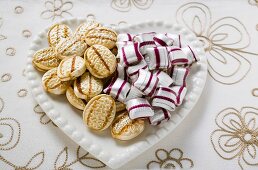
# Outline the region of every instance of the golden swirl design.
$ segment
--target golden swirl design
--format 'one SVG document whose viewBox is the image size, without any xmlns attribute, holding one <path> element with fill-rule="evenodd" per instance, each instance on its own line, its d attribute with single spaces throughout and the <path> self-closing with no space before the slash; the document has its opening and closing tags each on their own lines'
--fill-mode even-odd
<svg viewBox="0 0 258 170">
<path fill-rule="evenodd" d="M 193 32 L 203 44 L 204 48 L 207 53 L 208 65 L 209 66 L 208 70 L 211 77 L 216 81 L 220 83 L 228 85 L 238 83 L 246 76 L 249 71 L 251 67 L 251 62 L 244 57 L 248 54 L 251 55 L 258 55 L 257 53 L 250 52 L 246 51 L 246 48 L 249 47 L 250 41 L 250 36 L 242 22 L 237 19 L 233 17 L 224 17 L 219 19 L 215 21 L 212 20 L 212 14 L 208 6 L 201 3 L 194 2 L 192 3 L 188 3 L 183 5 L 177 10 L 176 15 L 177 22 L 185 26 Z"/>
<path fill-rule="evenodd" d="M 54 163 L 54 169 L 57 170 L 62 170 L 71 169 L 73 165 L 78 164 L 78 163 L 86 167 L 91 168 L 102 168 L 106 166 L 106 165 L 97 159 L 89 156 L 88 157 L 89 153 L 85 151 L 79 146 L 77 148 L 76 154 L 76 158 L 75 160 L 69 161 L 69 154 L 68 147 L 64 147 L 64 149 L 58 154 Z"/>
<path fill-rule="evenodd" d="M 41 17 L 44 19 L 50 19 L 55 20 L 57 17 L 62 18 L 68 16 L 72 16 L 72 15 L 69 11 L 73 8 L 73 4 L 72 1 L 62 0 L 49 0 L 45 1 L 45 6 L 46 10 L 42 12 L 41 13 Z"/>
<path fill-rule="evenodd" d="M 38 103 L 36 106 L 34 106 L 33 110 L 35 113 L 40 115 L 40 123 L 44 125 L 46 125 L 50 123 L 56 127 L 56 126 L 52 121 L 46 114 L 39 105 Z"/>
<path fill-rule="evenodd" d="M 0 138 L 0 150 L 4 150 L 5 151 L 10 150 L 16 147 L 20 139 L 20 135 L 21 131 L 20 124 L 16 119 L 12 118 L 0 118 L 0 131 L 3 137 L 5 138 Z"/>
<path fill-rule="evenodd" d="M 15 48 L 11 47 L 8 47 L 6 50 L 6 55 L 10 56 L 14 56 L 16 53 L 16 52 Z"/>
<path fill-rule="evenodd" d="M 118 11 L 122 12 L 126 12 L 130 11 L 130 10 L 132 7 L 133 4 L 136 8 L 144 10 L 149 9 L 153 2 L 153 0 L 112 0 L 111 5 L 112 8 Z"/>
<path fill-rule="evenodd" d="M 157 149 L 155 153 L 157 160 L 150 161 L 147 165 L 147 169 L 183 169 L 181 168 L 187 169 L 192 168 L 194 165 L 193 161 L 191 159 L 183 157 L 183 151 L 177 148 L 173 148 L 172 150 L 168 151 L 164 149 Z"/>
<path fill-rule="evenodd" d="M 234 108 L 227 108 L 221 111 L 217 116 L 215 120 L 218 129 L 214 130 L 211 134 L 211 142 L 216 153 L 222 158 L 226 160 L 231 160 L 236 159 L 238 160 L 238 164 L 243 170 L 245 166 L 258 166 L 258 157 L 256 153 L 258 152 L 258 109 L 251 107 L 244 107 L 239 111 Z"/>
</svg>

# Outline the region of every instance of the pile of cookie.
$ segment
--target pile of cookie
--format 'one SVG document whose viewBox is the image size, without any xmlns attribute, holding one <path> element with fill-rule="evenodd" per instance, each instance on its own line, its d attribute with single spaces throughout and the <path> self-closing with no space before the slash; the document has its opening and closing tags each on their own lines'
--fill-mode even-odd
<svg viewBox="0 0 258 170">
<path fill-rule="evenodd" d="M 95 132 L 104 130 L 111 126 L 111 135 L 116 139 L 125 140 L 129 140 L 139 135 L 145 128 L 145 119 L 149 120 L 150 124 L 157 125 L 165 120 L 169 120 L 172 111 L 181 104 L 186 93 L 186 78 L 189 72 L 190 67 L 197 59 L 193 50 L 190 46 L 186 46 L 182 47 L 180 35 L 152 33 L 142 33 L 137 35 L 125 34 L 118 34 L 113 30 L 104 26 L 94 21 L 88 21 L 78 26 L 74 33 L 66 24 L 56 24 L 50 27 L 47 35 L 49 47 L 39 50 L 34 54 L 32 62 L 35 68 L 44 73 L 42 77 L 42 83 L 43 87 L 47 92 L 58 95 L 65 94 L 67 99 L 71 105 L 80 110 L 83 110 L 83 120 L 86 125 Z"/>
</svg>

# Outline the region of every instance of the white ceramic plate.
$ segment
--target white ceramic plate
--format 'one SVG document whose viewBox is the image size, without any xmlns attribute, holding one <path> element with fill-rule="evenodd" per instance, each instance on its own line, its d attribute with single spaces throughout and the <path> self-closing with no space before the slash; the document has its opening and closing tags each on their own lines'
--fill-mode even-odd
<svg viewBox="0 0 258 170">
<path fill-rule="evenodd" d="M 192 67 L 187 86 L 188 90 L 186 97 L 183 103 L 173 114 L 171 120 L 159 126 L 154 127 L 147 125 L 143 134 L 133 140 L 127 142 L 117 141 L 111 137 L 110 130 L 97 134 L 90 131 L 84 124 L 82 120 L 82 112 L 75 109 L 71 106 L 66 99 L 65 95 L 59 96 L 55 96 L 47 93 L 42 89 L 41 81 L 42 73 L 38 72 L 32 65 L 32 57 L 35 51 L 48 46 L 47 39 L 47 28 L 36 36 L 31 45 L 29 51 L 27 67 L 27 77 L 30 89 L 37 102 L 57 126 L 75 142 L 111 168 L 118 168 L 127 163 L 157 143 L 175 129 L 178 124 L 182 123 L 183 119 L 188 115 L 197 102 L 201 94 L 205 84 L 207 73 L 207 64 L 205 54 L 201 44 L 194 35 L 186 29 L 178 25 L 156 21 L 152 21 L 150 22 L 143 23 L 127 26 L 114 28 L 119 33 L 127 32 L 132 33 L 136 33 L 156 31 L 161 33 L 166 32 L 178 34 L 181 34 L 188 44 L 195 48 L 200 61 Z M 62 22 L 70 26 L 74 30 L 81 23 L 86 21 L 83 19 L 70 19 L 62 21 Z"/>
</svg>

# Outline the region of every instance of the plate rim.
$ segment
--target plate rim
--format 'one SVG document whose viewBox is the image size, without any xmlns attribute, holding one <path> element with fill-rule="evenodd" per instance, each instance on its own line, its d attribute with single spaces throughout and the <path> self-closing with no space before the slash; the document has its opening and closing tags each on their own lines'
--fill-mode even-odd
<svg viewBox="0 0 258 170">
<path fill-rule="evenodd" d="M 112 168 L 118 168 L 126 164 L 140 155 L 159 142 L 165 137 L 171 133 L 178 125 L 182 123 L 186 116 L 190 114 L 192 109 L 194 108 L 196 104 L 199 100 L 204 89 L 207 78 L 207 58 L 205 57 L 205 53 L 201 43 L 197 38 L 191 31 L 184 27 L 176 23 L 167 22 L 160 20 L 153 21 L 140 22 L 133 24 L 129 24 L 125 26 L 113 26 L 114 29 L 120 31 L 124 31 L 132 29 L 136 29 L 140 27 L 156 25 L 158 26 L 162 26 L 174 29 L 186 36 L 188 36 L 187 40 L 193 43 L 193 47 L 197 50 L 197 55 L 201 58 L 200 63 L 202 71 L 201 77 L 197 77 L 202 81 L 194 94 L 196 95 L 193 101 L 189 100 L 190 103 L 188 107 L 182 107 L 184 103 L 179 107 L 181 107 L 186 110 L 187 113 L 182 116 L 181 119 L 172 126 L 172 129 L 166 130 L 169 132 L 158 134 L 156 131 L 155 135 L 150 135 L 150 139 L 145 139 L 144 143 L 141 142 L 137 147 L 140 149 L 135 149 L 133 158 L 130 153 L 127 155 L 123 154 L 109 158 L 102 156 L 102 150 L 97 149 L 93 142 L 78 131 L 73 125 L 68 123 L 69 121 L 63 118 L 56 108 L 51 104 L 52 100 L 48 100 L 47 93 L 44 92 L 41 84 L 36 82 L 37 76 L 35 72 L 35 69 L 32 64 L 32 57 L 38 42 L 42 40 L 41 35 L 46 33 L 50 27 L 48 26 L 33 39 L 29 48 L 27 57 L 26 72 L 27 83 L 29 84 L 29 89 L 32 93 L 33 97 L 41 107 L 42 109 L 49 117 L 58 127 L 63 132 L 71 139 L 77 144 L 81 146 L 95 157 L 104 163 L 108 166 Z M 68 18 L 55 23 L 78 22 L 84 22 L 88 19 L 80 18 Z M 128 161 L 123 161 L 126 159 Z M 147 145 L 145 144 L 147 141 Z"/>
</svg>

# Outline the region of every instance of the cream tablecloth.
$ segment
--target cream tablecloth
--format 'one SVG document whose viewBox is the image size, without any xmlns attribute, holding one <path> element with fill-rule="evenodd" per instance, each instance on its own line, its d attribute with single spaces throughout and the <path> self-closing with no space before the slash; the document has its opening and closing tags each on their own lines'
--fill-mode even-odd
<svg viewBox="0 0 258 170">
<path fill-rule="evenodd" d="M 68 169 L 109 168 L 75 144 L 58 129 L 45 114 L 33 99 L 27 85 L 24 71 L 27 51 L 33 36 L 46 27 L 63 18 L 76 17 L 94 18 L 101 22 L 116 25 L 120 25 L 148 20 L 165 20 L 171 22 L 178 22 L 186 26 L 195 33 L 198 38 L 202 41 L 206 51 L 209 67 L 209 72 L 206 87 L 202 96 L 196 107 L 177 129 L 158 144 L 122 168 L 139 168 L 143 169 L 156 167 L 171 168 L 215 169 L 258 169 L 258 159 L 258 71 L 257 67 L 258 63 L 258 2 L 254 0 L 205 0 L 201 1 L 169 0 L 101 0 L 96 1 L 84 0 L 0 0 L 0 169 Z"/>
</svg>

